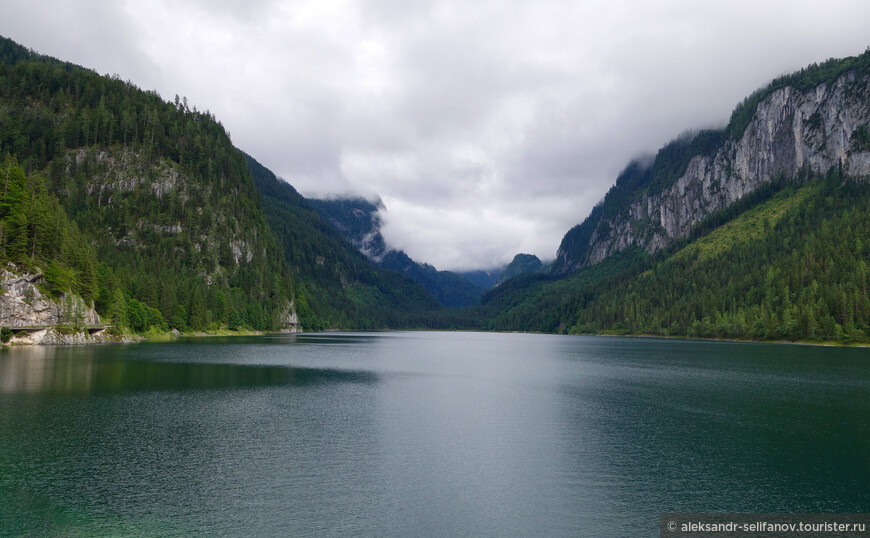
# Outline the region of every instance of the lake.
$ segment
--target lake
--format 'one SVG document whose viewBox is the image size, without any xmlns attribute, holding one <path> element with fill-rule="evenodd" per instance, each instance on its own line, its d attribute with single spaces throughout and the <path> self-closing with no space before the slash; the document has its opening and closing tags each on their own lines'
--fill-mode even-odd
<svg viewBox="0 0 870 538">
<path fill-rule="evenodd" d="M 658 536 L 659 512 L 869 512 L 870 500 L 870 350 L 786 345 L 544 335 L 419 332 L 392 332 L 217 338 L 131 345 L 15 348 L 0 355 L 0 535 L 30 535 L 415 536 Z"/>
</svg>

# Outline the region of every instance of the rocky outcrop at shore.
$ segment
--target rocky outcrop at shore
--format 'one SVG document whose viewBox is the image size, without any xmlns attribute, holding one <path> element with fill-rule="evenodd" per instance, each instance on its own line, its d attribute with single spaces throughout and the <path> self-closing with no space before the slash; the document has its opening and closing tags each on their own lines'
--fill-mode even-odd
<svg viewBox="0 0 870 538">
<path fill-rule="evenodd" d="M 287 304 L 281 316 L 279 324 L 281 328 L 279 332 L 286 333 L 294 333 L 301 332 L 302 328 L 296 311 L 294 302 L 290 300 Z"/>
<path fill-rule="evenodd" d="M 44 326 L 48 327 L 64 324 L 71 324 L 87 326 L 100 325 L 100 317 L 92 307 L 87 305 L 81 297 L 70 293 L 63 294 L 57 299 L 50 297 L 39 288 L 46 283 L 42 274 L 36 273 L 20 272 L 12 266 L 8 266 L 0 271 L 0 287 L 3 291 L 0 295 L 0 326 L 14 328 Z"/>
<path fill-rule="evenodd" d="M 113 333 L 105 329 L 98 330 L 78 329 L 70 329 L 54 327 L 48 327 L 40 329 L 16 331 L 8 345 L 77 345 L 111 343 L 131 343 L 139 341 L 129 336 Z"/>
<path fill-rule="evenodd" d="M 86 344 L 113 342 L 132 342 L 132 338 L 113 333 L 102 324 L 99 316 L 91 305 L 86 304 L 82 298 L 72 293 L 65 293 L 56 298 L 44 292 L 46 283 L 42 273 L 22 271 L 12 265 L 8 265 L 0 271 L 0 327 L 12 328 L 13 334 L 9 345 L 35 345 Z"/>
</svg>

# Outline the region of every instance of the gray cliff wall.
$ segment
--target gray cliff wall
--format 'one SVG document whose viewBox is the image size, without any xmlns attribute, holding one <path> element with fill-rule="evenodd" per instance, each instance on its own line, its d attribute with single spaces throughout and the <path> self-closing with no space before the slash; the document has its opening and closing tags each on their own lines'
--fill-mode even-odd
<svg viewBox="0 0 870 538">
<path fill-rule="evenodd" d="M 290 301 L 286 306 L 280 317 L 279 322 L 280 332 L 294 333 L 301 332 L 301 325 L 296 311 L 294 302 Z"/>
<path fill-rule="evenodd" d="M 79 297 L 71 294 L 66 294 L 58 300 L 47 297 L 38 289 L 37 284 L 43 283 L 43 275 L 20 272 L 12 267 L 0 270 L 0 286 L 4 290 L 0 296 L 0 326 L 12 328 L 42 326 L 49 327 L 61 324 L 100 325 L 99 315 Z"/>
<path fill-rule="evenodd" d="M 666 246 L 675 239 L 687 236 L 692 226 L 710 214 L 727 206 L 776 177 L 794 178 L 804 165 L 816 172 L 826 173 L 831 167 L 842 165 L 844 173 L 854 177 L 870 177 L 870 151 L 851 151 L 851 136 L 858 127 L 870 123 L 870 102 L 858 95 L 866 94 L 870 81 L 867 75 L 858 75 L 853 71 L 843 75 L 830 85 L 824 84 L 804 93 L 788 87 L 774 91 L 760 102 L 751 121 L 739 139 L 728 138 L 713 156 L 696 156 L 691 159 L 683 176 L 662 192 L 644 195 L 607 222 L 599 221 L 590 237 L 586 257 L 582 260 L 574 260 L 574 269 L 596 263 L 633 244 L 652 252 Z"/>
</svg>

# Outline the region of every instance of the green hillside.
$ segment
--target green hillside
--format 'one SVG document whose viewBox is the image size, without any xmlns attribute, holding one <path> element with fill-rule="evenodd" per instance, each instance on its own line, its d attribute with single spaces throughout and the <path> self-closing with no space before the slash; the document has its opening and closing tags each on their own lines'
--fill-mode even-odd
<svg viewBox="0 0 870 538">
<path fill-rule="evenodd" d="M 483 297 L 483 327 L 501 330 L 531 330 L 552 332 L 634 334 L 768 340 L 856 342 L 870 340 L 870 306 L 867 295 L 867 267 L 870 262 L 870 186 L 863 177 L 846 177 L 843 172 L 851 164 L 860 174 L 870 147 L 870 133 L 866 126 L 866 88 L 870 70 L 870 51 L 856 57 L 829 61 L 774 80 L 736 106 L 727 128 L 684 135 L 662 147 L 654 157 L 632 161 L 621 173 L 601 204 L 579 225 L 570 230 L 563 239 L 551 275 L 527 275 L 510 281 Z M 851 117 L 848 145 L 829 151 L 828 135 L 814 140 L 815 148 L 841 157 L 827 168 L 804 161 L 764 182 L 728 206 L 714 205 L 683 237 L 657 243 L 650 240 L 663 234 L 665 217 L 625 216 L 632 205 L 654 211 L 642 202 L 673 186 L 694 156 L 713 156 L 743 135 L 763 100 L 773 92 L 788 86 L 796 92 L 815 92 L 819 85 L 837 92 L 836 108 L 818 109 L 804 120 L 810 131 L 823 133 L 841 117 Z M 696 196 L 694 184 L 685 186 L 685 196 L 668 202 L 687 206 L 670 208 L 677 212 L 707 203 Z M 788 162 L 794 144 L 774 140 L 768 158 Z M 613 230 L 629 247 L 592 265 L 608 248 Z M 722 173 L 715 186 L 725 191 L 741 181 L 722 162 Z M 781 130 L 788 131 L 796 113 L 792 111 Z"/>
<path fill-rule="evenodd" d="M 609 281 L 598 286 L 567 320 L 571 332 L 605 332 L 773 340 L 863 341 L 870 333 L 870 301 L 867 294 L 870 227 L 870 185 L 842 180 L 834 174 L 820 183 L 786 188 L 771 199 L 621 285 Z"/>
<path fill-rule="evenodd" d="M 58 199 L 47 191 L 45 178 L 37 174 L 26 176 L 15 158 L 7 154 L 0 167 L 0 245 L 0 259 L 13 264 L 20 270 L 41 272 L 45 277 L 49 294 L 73 292 L 89 303 L 99 296 L 99 274 L 95 251 L 79 230 L 76 224 L 70 221 Z M 104 297 L 107 304 L 113 297 Z"/>
<path fill-rule="evenodd" d="M 542 272 L 544 267 L 540 259 L 536 256 L 529 254 L 521 253 L 514 256 L 512 260 L 503 270 L 499 278 L 499 283 L 501 283 L 526 273 Z"/>
<path fill-rule="evenodd" d="M 588 297 L 593 286 L 604 280 L 623 281 L 642 270 L 647 258 L 646 253 L 639 249 L 627 249 L 601 263 L 567 276 L 537 273 L 526 273 L 504 282 L 484 295 L 481 300 L 481 306 L 476 310 L 479 316 L 478 327 L 486 330 L 547 332 L 566 332 L 572 321 L 578 305 Z"/>
<path fill-rule="evenodd" d="M 740 339 L 863 342 L 870 336 L 870 299 L 867 292 L 870 257 L 870 185 L 833 174 L 806 183 L 776 184 L 752 198 L 699 224 L 692 237 L 652 256 L 638 249 L 631 249 L 566 277 L 530 275 L 509 282 L 484 297 L 488 329 L 556 332 L 630 334 Z"/>
<path fill-rule="evenodd" d="M 151 328 L 189 330 L 225 327 L 244 327 L 265 330 L 284 327 L 295 290 L 293 280 L 260 209 L 259 198 L 242 154 L 233 146 L 223 126 L 209 113 L 190 109 L 185 100 L 163 101 L 157 94 L 138 89 L 131 83 L 98 75 L 92 71 L 30 52 L 9 40 L 0 38 L 0 152 L 13 156 L 29 178 L 44 178 L 45 204 L 59 203 L 64 211 L 52 210 L 54 214 L 66 213 L 94 251 L 96 283 L 91 285 L 91 269 L 48 249 L 41 256 L 31 248 L 31 262 L 68 269 L 68 280 L 94 301 L 98 312 L 120 325 L 143 331 Z M 43 241 L 45 236 L 36 225 L 30 227 L 30 242 Z M 112 306 L 121 300 L 132 307 L 120 310 Z M 141 312 L 151 313 L 142 320 Z"/>
</svg>

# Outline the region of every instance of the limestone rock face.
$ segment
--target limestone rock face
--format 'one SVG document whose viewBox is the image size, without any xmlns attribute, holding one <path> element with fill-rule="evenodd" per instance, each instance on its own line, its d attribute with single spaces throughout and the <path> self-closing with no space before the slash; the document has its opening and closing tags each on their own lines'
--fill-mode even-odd
<svg viewBox="0 0 870 538">
<path fill-rule="evenodd" d="M 110 333 L 106 330 L 90 331 L 86 329 L 78 330 L 62 330 L 52 327 L 48 327 L 32 331 L 21 331 L 13 336 L 9 345 L 79 345 L 109 343 L 132 343 L 138 341 L 133 337 Z"/>
<path fill-rule="evenodd" d="M 301 327 L 295 307 L 294 302 L 290 301 L 287 305 L 282 314 L 279 324 L 281 328 L 281 332 L 286 332 L 290 333 L 301 332 Z"/>
<path fill-rule="evenodd" d="M 49 327 L 61 324 L 100 325 L 99 315 L 79 297 L 72 294 L 66 294 L 57 301 L 45 295 L 38 289 L 37 284 L 45 283 L 42 275 L 16 271 L 18 270 L 10 266 L 0 270 L 0 287 L 3 291 L 0 295 L 0 326 L 13 328 L 20 327 L 35 327 L 42 326 Z"/>
<path fill-rule="evenodd" d="M 844 174 L 857 178 L 870 177 L 870 151 L 852 144 L 852 134 L 860 127 L 870 125 L 870 105 L 864 96 L 870 88 L 870 76 L 850 70 L 829 84 L 822 84 L 808 91 L 798 91 L 789 86 L 772 92 L 760 102 L 748 126 L 738 139 L 728 137 L 713 155 L 696 155 L 691 159 L 683 175 L 661 192 L 642 195 L 609 219 L 601 218 L 590 235 L 582 259 L 570 259 L 561 246 L 557 257 L 565 271 L 597 263 L 632 244 L 651 252 L 663 248 L 675 239 L 687 236 L 692 226 L 710 214 L 727 206 L 775 178 L 783 177 L 794 179 L 805 165 L 813 172 L 824 173 L 833 167 L 841 166 Z"/>
</svg>

